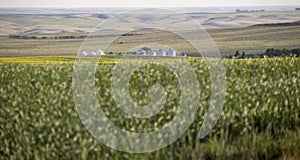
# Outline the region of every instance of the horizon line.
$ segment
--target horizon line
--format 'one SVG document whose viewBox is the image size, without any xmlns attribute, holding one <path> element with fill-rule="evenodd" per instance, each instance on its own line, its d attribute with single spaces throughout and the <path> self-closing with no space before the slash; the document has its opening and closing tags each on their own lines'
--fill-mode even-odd
<svg viewBox="0 0 300 160">
<path fill-rule="evenodd" d="M 108 6 L 99 7 L 91 6 L 85 6 L 81 7 L 77 6 L 68 6 L 64 7 L 58 6 L 33 6 L 31 7 L 27 6 L 21 7 L 23 6 L 8 6 L 0 7 L 1 8 L 25 8 L 23 9 L 29 8 L 27 9 L 34 8 L 52 8 L 50 9 L 57 8 L 92 8 L 127 8 L 209 8 L 224 7 L 222 8 L 231 7 L 292 7 L 297 8 L 300 4 L 298 5 L 294 5 L 290 4 L 292 5 L 256 5 L 242 6 L 238 5 L 226 6 L 174 6 L 166 7 L 168 6 L 161 7 L 157 7 L 151 6 L 153 7 L 137 6 L 124 7 Z"/>
</svg>

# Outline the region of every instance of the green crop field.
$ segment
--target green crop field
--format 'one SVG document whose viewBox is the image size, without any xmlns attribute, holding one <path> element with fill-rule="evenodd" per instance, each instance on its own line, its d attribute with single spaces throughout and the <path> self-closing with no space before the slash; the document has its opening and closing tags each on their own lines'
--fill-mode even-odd
<svg viewBox="0 0 300 160">
<path fill-rule="evenodd" d="M 203 26 L 223 56 L 234 55 L 238 49 L 239 53 L 260 55 L 270 48 L 269 52 L 284 52 L 286 57 L 274 58 L 240 59 L 247 56 L 236 56 L 232 59 L 220 59 L 226 71 L 225 83 L 227 87 L 223 109 L 216 124 L 210 133 L 202 139 L 199 138 L 199 133 L 212 99 L 211 92 L 213 88 L 209 67 L 206 63 L 217 59 L 195 57 L 200 55 L 190 42 L 172 32 L 151 28 L 136 30 L 120 34 L 109 28 L 98 28 L 97 32 L 91 34 L 91 46 L 86 51 L 101 49 L 106 55 L 100 57 L 96 67 L 95 82 L 83 85 L 83 87 L 95 84 L 95 94 L 104 114 L 119 128 L 131 132 L 150 132 L 159 130 L 173 121 L 178 112 L 182 94 L 180 83 L 176 74 L 158 63 L 150 63 L 139 68 L 132 74 L 128 85 L 130 97 L 137 105 L 145 106 L 151 103 L 151 87 L 160 84 L 167 94 L 163 109 L 150 118 L 140 118 L 129 115 L 121 110 L 114 98 L 112 86 L 114 81 L 121 81 L 124 77 L 113 79 L 113 71 L 127 51 L 134 51 L 148 44 L 159 44 L 176 50 L 178 54 L 182 52 L 187 53 L 187 57 L 166 58 L 168 62 L 180 68 L 176 60 L 186 60 L 194 70 L 199 84 L 199 104 L 195 119 L 179 139 L 165 147 L 152 152 L 135 154 L 114 150 L 96 140 L 81 121 L 76 104 L 74 85 L 81 84 L 73 81 L 76 61 L 94 59 L 94 56 L 76 56 L 86 38 L 96 25 L 114 16 L 110 14 L 52 14 L 48 15 L 20 14 L 3 14 L 0 18 L 0 153 L 0 159 L 104 159 L 119 160 L 123 159 L 136 160 L 168 160 L 235 159 L 300 159 L 300 58 L 291 56 L 292 49 L 299 51 L 300 39 L 299 11 L 267 11 L 263 12 L 241 12 L 212 14 L 208 13 L 191 13 L 186 15 Z M 146 21 L 155 18 L 150 16 L 126 15 L 124 19 L 116 20 L 132 22 Z M 124 63 L 129 65 L 147 62 L 147 60 L 140 60 L 143 56 L 133 55 Z M 200 30 L 187 30 L 179 30 L 190 38 L 200 38 L 194 36 Z M 119 37 L 113 40 L 107 48 L 100 48 L 99 42 L 104 42 L 115 36 Z M 174 25 L 185 25 L 179 18 L 165 20 Z M 101 131 L 106 131 L 108 127 L 103 127 Z M 88 75 L 92 72 L 88 71 L 83 75 Z M 117 54 L 110 55 L 109 51 Z"/>
<path fill-rule="evenodd" d="M 224 109 L 216 125 L 210 134 L 203 139 L 196 138 L 203 121 L 203 116 L 207 109 L 210 97 L 210 75 L 203 59 L 189 58 L 187 59 L 195 71 L 201 91 L 199 102 L 199 108 L 195 119 L 187 131 L 177 141 L 163 149 L 143 154 L 131 154 L 110 149 L 93 138 L 80 121 L 73 98 L 72 83 L 72 77 L 73 65 L 75 57 L 69 57 L 5 58 L 0 58 L 0 142 L 0 159 L 148 159 L 293 159 L 297 159 L 300 155 L 300 58 L 277 58 L 234 60 L 222 60 L 226 70 L 226 77 L 227 88 Z M 164 109 L 157 115 L 149 119 L 131 118 L 125 115 L 115 103 L 112 94 L 110 77 L 117 58 L 113 57 L 105 57 L 98 65 L 96 73 L 96 94 L 104 112 L 118 127 L 131 131 L 151 131 L 159 129 L 162 125 L 171 121 L 178 101 L 179 88 L 177 80 L 171 72 L 160 66 L 147 65 L 137 70 L 131 78 L 131 97 L 140 104 L 147 104 L 149 100 L 148 90 L 153 84 L 158 83 L 165 87 L 168 95 Z"/>
</svg>

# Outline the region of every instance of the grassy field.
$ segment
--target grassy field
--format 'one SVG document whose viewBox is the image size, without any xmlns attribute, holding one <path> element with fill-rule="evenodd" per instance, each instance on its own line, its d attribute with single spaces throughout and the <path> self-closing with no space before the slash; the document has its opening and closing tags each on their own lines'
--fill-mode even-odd
<svg viewBox="0 0 300 160">
<path fill-rule="evenodd" d="M 263 53 L 268 48 L 284 49 L 282 48 L 290 49 L 299 47 L 300 38 L 300 26 L 267 27 L 263 26 L 259 26 L 255 27 L 249 27 L 229 29 L 211 29 L 207 30 L 220 51 L 223 55 L 234 54 L 236 50 L 243 51 L 247 54 L 258 53 Z M 14 39 L 3 36 L 0 37 L 1 42 L 0 47 L 0 56 L 26 56 L 37 55 L 41 56 L 58 55 L 76 55 L 84 39 L 51 39 L 51 37 L 67 35 L 88 35 L 85 33 L 65 33 L 63 34 L 53 34 L 39 35 L 48 37 L 49 39 Z M 175 48 L 180 52 L 181 51 L 188 53 L 194 53 L 196 52 L 188 42 L 172 33 L 158 30 L 155 31 L 151 30 L 149 31 L 133 31 L 132 33 L 139 35 L 131 36 L 123 36 L 116 40 L 106 51 L 106 53 L 112 51 L 116 53 L 121 52 L 126 52 L 125 48 L 132 48 L 142 41 L 146 43 L 159 43 L 168 45 Z M 192 35 L 195 31 L 185 31 Z M 162 37 L 159 39 L 156 37 Z"/>
<path fill-rule="evenodd" d="M 75 57 L 39 57 L 23 59 L 20 63 L 21 58 L 1 58 L 0 63 L 0 80 L 0 131 L 0 159 L 76 159 L 80 158 L 85 159 L 297 159 L 300 155 L 300 92 L 300 58 L 292 58 L 253 59 L 241 60 L 222 60 L 226 70 L 226 81 L 228 88 L 226 94 L 225 104 L 221 116 L 213 130 L 205 139 L 198 139 L 197 134 L 202 123 L 203 116 L 207 109 L 210 96 L 210 78 L 207 66 L 202 59 L 189 58 L 188 60 L 195 71 L 199 82 L 199 86 L 202 90 L 199 101 L 200 105 L 194 122 L 179 140 L 165 148 L 147 154 L 131 154 L 113 150 L 99 143 L 93 138 L 82 124 L 76 111 L 72 93 L 72 64 Z M 98 100 L 107 116 L 118 126 L 131 131 L 152 130 L 157 130 L 164 124 L 172 120 L 173 110 L 178 98 L 173 96 L 179 93 L 176 79 L 172 73 L 158 66 L 154 67 L 149 65 L 139 69 L 132 77 L 131 82 L 133 99 L 142 103 L 148 100 L 147 91 L 152 84 L 159 83 L 166 87 L 169 96 L 166 102 L 165 107 L 159 114 L 149 119 L 129 118 L 119 109 L 114 101 L 110 87 L 111 72 L 114 66 L 115 57 L 106 57 L 98 66 L 96 74 L 96 93 Z M 144 86 L 142 90 L 137 90 L 140 85 Z M 23 63 L 27 61 L 32 64 Z"/>
</svg>

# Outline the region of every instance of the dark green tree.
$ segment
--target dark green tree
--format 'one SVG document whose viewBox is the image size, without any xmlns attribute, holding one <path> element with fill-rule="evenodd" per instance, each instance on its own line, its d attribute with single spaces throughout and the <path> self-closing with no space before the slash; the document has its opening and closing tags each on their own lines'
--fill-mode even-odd
<svg viewBox="0 0 300 160">
<path fill-rule="evenodd" d="M 237 49 L 234 56 L 237 57 L 241 56 L 240 55 L 239 51 Z"/>
<path fill-rule="evenodd" d="M 246 55 L 244 51 L 243 51 L 241 59 L 242 57 L 243 59 L 246 58 Z"/>
</svg>

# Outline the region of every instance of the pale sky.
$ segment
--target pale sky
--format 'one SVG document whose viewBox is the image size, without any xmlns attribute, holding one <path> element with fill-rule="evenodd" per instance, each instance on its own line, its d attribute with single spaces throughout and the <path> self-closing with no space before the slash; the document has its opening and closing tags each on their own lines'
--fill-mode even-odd
<svg viewBox="0 0 300 160">
<path fill-rule="evenodd" d="M 109 7 L 203 7 L 224 6 L 270 6 L 293 5 L 300 5 L 300 0 L 0 0 L 0 7 L 67 7 Z"/>
</svg>

